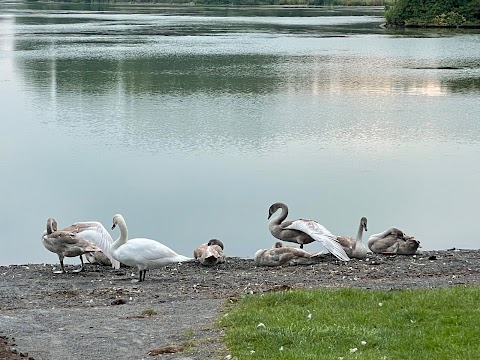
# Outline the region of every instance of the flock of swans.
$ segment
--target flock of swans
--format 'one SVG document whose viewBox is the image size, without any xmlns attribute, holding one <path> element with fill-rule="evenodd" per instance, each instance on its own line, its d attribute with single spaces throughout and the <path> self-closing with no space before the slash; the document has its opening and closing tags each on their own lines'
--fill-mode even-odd
<svg viewBox="0 0 480 360">
<path fill-rule="evenodd" d="M 56 220 L 48 218 L 46 229 L 42 235 L 42 242 L 45 248 L 58 255 L 61 269 L 53 273 L 66 273 L 63 261 L 65 257 L 80 257 L 81 267 L 73 272 L 80 272 L 84 269 L 83 254 L 90 263 L 112 266 L 117 269 L 122 265 L 138 268 L 138 282 L 144 281 L 147 270 L 162 267 L 169 264 L 195 260 L 206 267 L 225 262 L 224 245 L 219 239 L 212 239 L 207 243 L 199 245 L 193 252 L 193 258 L 177 254 L 175 251 L 155 240 L 144 238 L 128 238 L 128 230 L 125 220 L 121 214 L 115 214 L 111 229 L 119 228 L 121 236 L 114 242 L 110 234 L 100 222 L 78 222 L 58 231 Z M 363 231 L 367 231 L 367 218 L 361 218 L 356 238 L 344 236 L 335 236 L 322 225 L 312 220 L 299 219 L 294 221 L 286 220 L 289 208 L 283 203 L 277 202 L 269 207 L 268 220 L 280 209 L 280 214 L 269 221 L 269 230 L 274 237 L 283 241 L 299 244 L 301 247 L 283 246 L 281 242 L 276 242 L 273 248 L 258 250 L 254 256 L 254 262 L 260 266 L 272 266 L 308 264 L 324 253 L 310 253 L 303 249 L 304 245 L 319 241 L 331 254 L 343 261 L 348 261 L 352 258 L 363 259 L 370 252 L 392 255 L 414 255 L 421 243 L 412 236 L 405 235 L 399 228 L 392 227 L 383 232 L 370 236 L 366 247 L 362 241 Z"/>
</svg>

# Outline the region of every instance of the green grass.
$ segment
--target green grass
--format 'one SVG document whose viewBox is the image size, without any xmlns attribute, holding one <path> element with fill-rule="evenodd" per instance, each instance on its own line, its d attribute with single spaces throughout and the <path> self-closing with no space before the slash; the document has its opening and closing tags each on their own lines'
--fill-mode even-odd
<svg viewBox="0 0 480 360">
<path fill-rule="evenodd" d="M 417 359 L 441 360 L 463 359 L 480 359 L 480 287 L 453 287 L 441 289 L 389 291 L 374 291 L 355 289 L 336 289 L 280 292 L 245 297 L 233 306 L 220 320 L 220 325 L 226 328 L 225 340 L 230 354 L 238 359 L 363 359 Z"/>
<path fill-rule="evenodd" d="M 149 308 L 150 309 L 146 309 L 142 311 L 141 315 L 148 316 L 153 316 L 158 314 L 156 310 Z"/>
</svg>

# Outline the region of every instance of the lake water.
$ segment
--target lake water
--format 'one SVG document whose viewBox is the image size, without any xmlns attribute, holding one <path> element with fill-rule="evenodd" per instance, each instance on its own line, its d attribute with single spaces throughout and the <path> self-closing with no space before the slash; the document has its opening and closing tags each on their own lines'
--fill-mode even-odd
<svg viewBox="0 0 480 360">
<path fill-rule="evenodd" d="M 268 231 L 268 207 L 277 200 L 289 204 L 290 219 L 313 218 L 338 235 L 355 235 L 362 215 L 369 219 L 367 237 L 394 225 L 419 239 L 424 250 L 480 247 L 475 225 L 479 215 L 480 185 L 480 32 L 452 30 L 384 30 L 382 8 L 320 9 L 221 9 L 188 7 L 27 5 L 16 1 L 0 3 L 0 167 L 1 265 L 42 262 L 57 263 L 59 258 L 45 249 L 39 240 L 49 217 L 54 217 L 62 228 L 76 221 L 99 220 L 109 229 L 115 212 L 125 215 L 131 237 L 154 238 L 189 257 L 197 245 L 215 237 L 224 241 L 227 256 L 252 257 L 256 250 L 272 246 L 275 240 Z M 305 247 L 312 251 L 324 249 L 319 243 Z"/>
</svg>

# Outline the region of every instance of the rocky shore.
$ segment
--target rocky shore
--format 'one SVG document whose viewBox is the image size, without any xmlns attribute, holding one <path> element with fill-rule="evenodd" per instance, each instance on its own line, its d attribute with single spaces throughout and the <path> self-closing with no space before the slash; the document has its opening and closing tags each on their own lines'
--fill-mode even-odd
<svg viewBox="0 0 480 360">
<path fill-rule="evenodd" d="M 35 264 L 4 266 L 0 267 L 0 352 L 0 359 L 70 360 L 95 359 L 148 359 L 159 355 L 163 359 L 219 359 L 227 353 L 221 342 L 222 330 L 215 325 L 215 319 L 221 314 L 224 304 L 233 303 L 239 297 L 244 295 L 297 288 L 305 289 L 335 287 L 355 287 L 369 289 L 392 289 L 427 288 L 480 284 L 480 250 L 451 250 L 421 252 L 413 256 L 394 256 L 372 255 L 367 259 L 343 263 L 328 255 L 317 259 L 315 264 L 273 268 L 258 267 L 249 259 L 227 258 L 227 263 L 208 268 L 192 262 L 173 265 L 149 271 L 144 283 L 131 283 L 137 276 L 136 270 L 131 268 L 114 269 L 87 264 L 85 271 L 80 273 L 52 274 L 58 264 Z M 66 271 L 73 270 L 76 266 L 68 266 Z"/>
</svg>

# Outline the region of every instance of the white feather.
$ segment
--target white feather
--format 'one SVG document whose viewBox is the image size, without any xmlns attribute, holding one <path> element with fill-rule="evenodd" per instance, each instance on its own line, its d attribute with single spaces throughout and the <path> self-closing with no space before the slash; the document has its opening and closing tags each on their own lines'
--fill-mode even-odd
<svg viewBox="0 0 480 360">
<path fill-rule="evenodd" d="M 350 259 L 339 242 L 335 239 L 338 237 L 334 235 L 322 225 L 312 220 L 299 219 L 292 222 L 293 223 L 288 226 L 284 229 L 289 229 L 301 231 L 309 235 L 313 239 L 322 243 L 328 251 L 341 260 L 345 261 L 349 261 Z"/>
<path fill-rule="evenodd" d="M 112 256 L 111 246 L 113 242 L 113 240 L 111 236 L 104 226 L 100 222 L 92 221 L 86 222 L 78 222 L 71 225 L 68 229 L 70 231 L 74 230 L 78 235 L 80 237 L 91 242 L 99 247 L 112 263 L 112 267 L 116 269 L 120 269 L 120 262 Z"/>
</svg>

